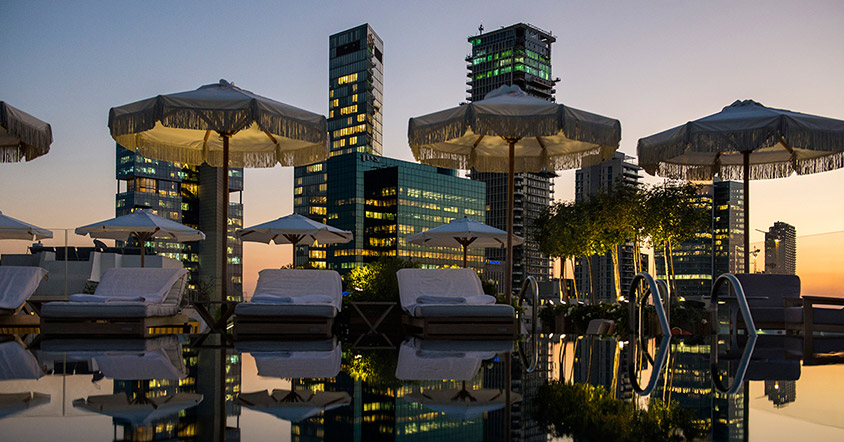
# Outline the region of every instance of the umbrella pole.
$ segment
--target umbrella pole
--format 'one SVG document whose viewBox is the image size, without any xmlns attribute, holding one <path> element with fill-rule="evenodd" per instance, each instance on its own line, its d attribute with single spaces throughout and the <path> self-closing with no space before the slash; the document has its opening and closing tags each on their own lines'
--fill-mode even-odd
<svg viewBox="0 0 844 442">
<path fill-rule="evenodd" d="M 744 273 L 750 273 L 749 260 L 750 262 L 750 229 L 749 214 L 750 210 L 749 195 L 749 159 L 750 151 L 743 151 L 743 182 L 744 204 L 744 229 L 745 233 L 744 242 Z"/>
<path fill-rule="evenodd" d="M 222 224 L 220 229 L 221 237 L 221 301 L 227 301 L 227 296 L 228 281 L 227 274 L 227 260 L 228 258 L 227 247 L 229 199 L 229 140 L 232 133 L 224 132 L 219 132 L 223 139 L 223 205 L 221 218 Z"/>
<path fill-rule="evenodd" d="M 467 244 L 463 244 L 463 268 L 467 268 L 467 249 L 468 245 Z"/>
<path fill-rule="evenodd" d="M 508 175 L 507 206 L 507 230 L 505 274 L 505 291 L 507 304 L 510 304 L 512 295 L 513 256 L 513 242 L 514 206 L 514 154 L 516 139 L 507 139 L 509 146 Z"/>
</svg>

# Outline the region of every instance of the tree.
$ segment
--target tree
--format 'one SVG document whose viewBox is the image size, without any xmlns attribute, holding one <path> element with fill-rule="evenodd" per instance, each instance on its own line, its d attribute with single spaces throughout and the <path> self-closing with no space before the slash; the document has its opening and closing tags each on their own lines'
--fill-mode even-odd
<svg viewBox="0 0 844 442">
<path fill-rule="evenodd" d="M 617 301 L 622 298 L 621 276 L 621 265 L 619 257 L 619 247 L 625 243 L 632 240 L 636 235 L 637 208 L 640 204 L 642 194 L 638 186 L 617 182 L 609 190 L 601 190 L 590 198 L 594 212 L 594 217 L 598 225 L 598 254 L 610 253 L 613 265 L 614 279 L 614 288 Z"/>
<path fill-rule="evenodd" d="M 561 260 L 561 291 L 567 299 L 569 297 L 565 283 L 566 271 L 566 262 L 573 257 L 584 254 L 586 241 L 580 218 L 582 214 L 582 207 L 571 201 L 557 202 L 541 213 L 534 223 L 536 239 L 542 252 L 547 255 Z M 574 288 L 574 297 L 579 300 L 576 282 Z"/>
</svg>

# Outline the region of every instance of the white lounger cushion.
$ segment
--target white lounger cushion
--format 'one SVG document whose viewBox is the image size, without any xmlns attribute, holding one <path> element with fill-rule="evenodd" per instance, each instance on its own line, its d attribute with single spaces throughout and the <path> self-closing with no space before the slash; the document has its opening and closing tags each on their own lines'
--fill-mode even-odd
<svg viewBox="0 0 844 442">
<path fill-rule="evenodd" d="M 95 318 L 99 319 L 116 318 L 132 318 L 169 316 L 178 314 L 187 272 L 185 268 L 111 268 L 104 273 L 93 295 L 71 295 L 69 302 L 50 302 L 44 305 L 40 316 L 50 318 Z"/>
<path fill-rule="evenodd" d="M 495 299 L 483 293 L 481 281 L 473 269 L 401 269 L 397 273 L 402 308 L 415 317 L 514 317 L 515 311 L 511 306 L 503 304 L 494 304 Z M 462 298 L 464 302 L 456 302 L 455 298 Z M 442 302 L 436 302 L 438 297 Z"/>
<path fill-rule="evenodd" d="M 280 317 L 321 317 L 328 318 L 335 317 L 342 307 L 342 282 L 338 272 L 331 270 L 294 269 L 266 269 L 259 272 L 259 277 L 254 294 L 250 302 L 238 304 L 235 309 L 235 314 L 241 316 Z"/>
<path fill-rule="evenodd" d="M 19 307 L 32 295 L 47 272 L 44 268 L 33 266 L 0 266 L 0 309 L 11 310 L 15 310 Z"/>
</svg>

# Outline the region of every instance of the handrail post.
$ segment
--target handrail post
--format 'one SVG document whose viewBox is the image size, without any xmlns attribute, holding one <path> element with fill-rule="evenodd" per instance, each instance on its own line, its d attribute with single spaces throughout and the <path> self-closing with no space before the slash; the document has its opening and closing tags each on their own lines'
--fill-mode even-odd
<svg viewBox="0 0 844 442">
<path fill-rule="evenodd" d="M 758 335 L 742 285 L 734 274 L 726 273 L 719 276 L 713 284 L 710 294 L 713 315 L 712 322 L 713 337 L 715 341 L 712 345 L 710 370 L 713 383 L 716 389 L 727 394 L 734 394 L 741 388 L 753 353 Z M 718 370 L 718 292 L 723 284 L 728 284 L 735 296 L 749 337 L 742 355 L 733 384 L 727 388 L 716 375 Z"/>
<path fill-rule="evenodd" d="M 647 298 L 647 294 L 640 300 L 636 292 L 637 287 L 636 285 L 638 281 L 642 280 L 646 282 L 648 286 L 647 292 L 651 294 L 662 332 L 663 335 L 671 335 L 671 331 L 665 311 L 662 297 L 657 284 L 653 277 L 646 272 L 639 272 L 633 279 L 628 290 L 630 326 L 630 333 L 639 332 L 633 329 L 635 320 L 635 312 L 636 306 Z"/>
</svg>

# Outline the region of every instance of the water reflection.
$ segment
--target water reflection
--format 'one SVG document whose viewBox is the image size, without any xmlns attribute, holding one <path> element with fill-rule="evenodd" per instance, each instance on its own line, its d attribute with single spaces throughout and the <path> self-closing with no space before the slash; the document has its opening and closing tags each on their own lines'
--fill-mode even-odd
<svg viewBox="0 0 844 442">
<path fill-rule="evenodd" d="M 634 342 L 603 336 L 538 336 L 534 353 L 520 358 L 512 341 L 461 341 L 406 338 L 395 348 L 357 348 L 343 337 L 314 341 L 268 341 L 238 342 L 232 347 L 213 334 L 199 346 L 192 345 L 189 336 L 171 336 L 134 340 L 42 340 L 33 336 L 5 336 L 0 343 L 0 432 L 11 440 L 42 440 L 83 418 L 91 419 L 82 432 L 65 436 L 67 440 L 155 440 L 238 441 L 243 433 L 254 440 L 264 440 L 266 435 L 289 441 L 346 440 L 374 441 L 387 440 L 546 440 L 551 435 L 569 434 L 578 438 L 598 430 L 583 424 L 579 432 L 567 429 L 597 407 L 618 412 L 592 415 L 592 424 L 605 426 L 617 422 L 670 422 L 672 434 L 694 435 L 695 429 L 705 429 L 709 440 L 748 440 L 752 423 L 772 413 L 798 416 L 802 423 L 824 424 L 827 431 L 841 425 L 840 391 L 815 386 L 836 382 L 844 372 L 841 365 L 813 366 L 840 362 L 841 338 L 816 336 L 809 355 L 801 337 L 782 335 L 760 335 L 749 353 L 745 336 L 678 336 Z M 736 394 L 721 393 L 711 374 L 716 354 L 718 379 L 726 386 L 739 385 Z M 642 395 L 636 386 L 653 384 L 649 395 Z M 740 370 L 746 355 L 746 370 Z"/>
</svg>

